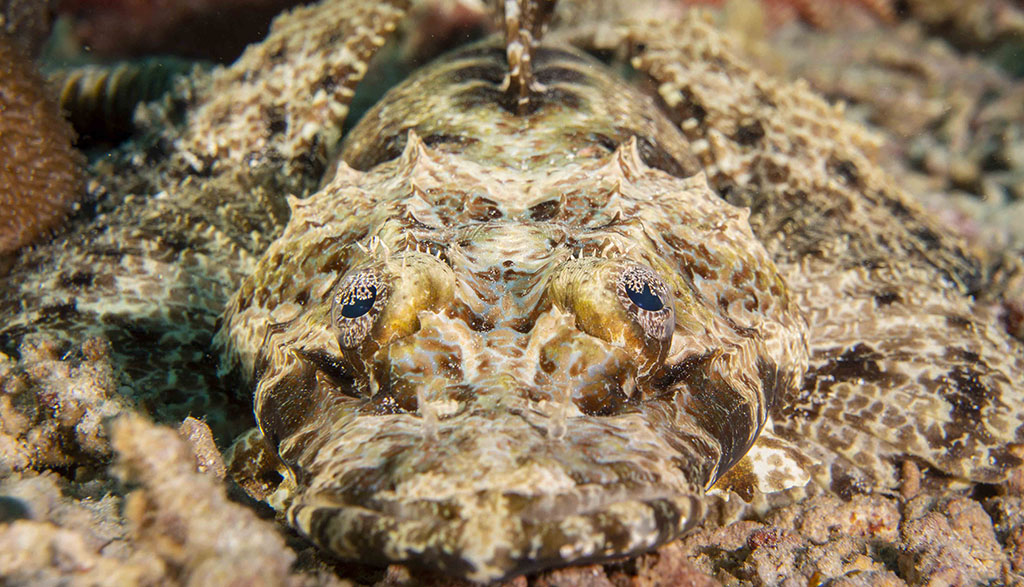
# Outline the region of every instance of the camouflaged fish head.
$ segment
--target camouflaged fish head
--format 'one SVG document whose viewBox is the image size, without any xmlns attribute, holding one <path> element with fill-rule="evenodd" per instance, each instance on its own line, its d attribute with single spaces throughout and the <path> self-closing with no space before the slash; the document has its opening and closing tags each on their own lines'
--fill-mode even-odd
<svg viewBox="0 0 1024 587">
<path fill-rule="evenodd" d="M 234 299 L 226 316 L 235 360 L 254 375 L 256 414 L 261 432 L 286 466 L 295 488 L 287 514 L 292 523 L 315 542 L 343 556 L 372 562 L 409 561 L 475 580 L 492 579 L 560 562 L 593 560 L 643 551 L 676 536 L 700 519 L 704 491 L 750 449 L 775 401 L 793 390 L 807 363 L 803 324 L 774 265 L 747 225 L 748 211 L 722 202 L 690 160 L 684 138 L 643 96 L 574 50 L 542 49 L 534 56 L 536 80 L 546 88 L 523 109 L 501 86 L 507 72 L 503 47 L 486 43 L 463 51 L 424 70 L 388 94 L 348 136 L 334 176 L 311 198 L 291 200 L 292 220 Z"/>
</svg>

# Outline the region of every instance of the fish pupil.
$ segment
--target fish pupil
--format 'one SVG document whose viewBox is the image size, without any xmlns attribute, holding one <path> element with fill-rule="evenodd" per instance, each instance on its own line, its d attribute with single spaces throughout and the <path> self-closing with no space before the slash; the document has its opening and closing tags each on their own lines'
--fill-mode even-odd
<svg viewBox="0 0 1024 587">
<path fill-rule="evenodd" d="M 366 292 L 360 292 L 352 296 L 349 302 L 343 305 L 341 313 L 344 318 L 357 318 L 367 314 L 374 305 L 377 295 L 377 291 L 376 287 L 371 285 L 365 288 Z"/>
<path fill-rule="evenodd" d="M 630 286 L 626 288 L 627 294 L 631 301 L 640 308 L 652 312 L 656 312 L 661 310 L 665 306 L 658 295 L 653 292 L 648 284 L 644 283 L 642 290 L 638 291 Z"/>
</svg>

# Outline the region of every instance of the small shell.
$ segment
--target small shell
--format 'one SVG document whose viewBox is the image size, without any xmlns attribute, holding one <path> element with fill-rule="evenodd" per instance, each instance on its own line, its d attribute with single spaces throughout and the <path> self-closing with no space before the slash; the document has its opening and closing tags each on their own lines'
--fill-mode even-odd
<svg viewBox="0 0 1024 587">
<path fill-rule="evenodd" d="M 140 104 L 157 100 L 172 89 L 176 79 L 192 71 L 196 65 L 186 61 L 170 58 L 160 58 L 131 63 L 122 63 L 114 66 L 94 65 L 57 70 L 49 73 L 50 82 L 59 88 L 60 104 L 82 139 L 89 143 L 118 143 L 127 138 L 133 130 L 133 120 L 136 107 Z"/>
</svg>

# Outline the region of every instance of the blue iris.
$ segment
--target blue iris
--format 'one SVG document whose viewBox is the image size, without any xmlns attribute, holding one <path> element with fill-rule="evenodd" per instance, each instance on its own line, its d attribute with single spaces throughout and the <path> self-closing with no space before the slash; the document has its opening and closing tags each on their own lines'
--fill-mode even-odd
<svg viewBox="0 0 1024 587">
<path fill-rule="evenodd" d="M 626 288 L 627 295 L 634 304 L 640 308 L 652 312 L 656 312 L 661 310 L 665 306 L 660 297 L 651 290 L 649 284 L 644 283 L 642 291 L 638 291 L 628 286 Z"/>
<path fill-rule="evenodd" d="M 357 297 L 353 296 L 348 303 L 344 304 L 341 311 L 342 316 L 346 318 L 357 318 L 368 313 L 373 306 L 377 296 L 377 290 L 375 286 L 367 286 L 368 294 L 364 297 Z"/>
</svg>

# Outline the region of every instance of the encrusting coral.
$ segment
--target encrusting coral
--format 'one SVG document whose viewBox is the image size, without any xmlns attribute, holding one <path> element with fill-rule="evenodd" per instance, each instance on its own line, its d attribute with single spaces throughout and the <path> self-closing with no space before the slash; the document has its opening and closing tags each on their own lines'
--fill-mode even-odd
<svg viewBox="0 0 1024 587">
<path fill-rule="evenodd" d="M 38 56 L 50 34 L 55 9 L 57 4 L 57 0 L 0 0 L 0 34 L 4 33 L 10 36 L 14 43 L 27 53 L 33 56 Z"/>
<path fill-rule="evenodd" d="M 118 456 L 117 480 L 101 477 L 89 482 L 70 483 L 57 474 L 26 472 L 3 478 L 0 489 L 0 579 L 6 585 L 68 584 L 93 585 L 142 585 L 165 584 L 214 585 L 268 585 L 338 584 L 328 578 L 318 581 L 308 575 L 288 575 L 296 556 L 270 521 L 264 521 L 248 509 L 230 501 L 216 476 L 196 472 L 200 465 L 195 450 L 170 428 L 155 426 L 138 415 L 124 415 L 109 421 L 110 441 Z"/>
<path fill-rule="evenodd" d="M 13 252 L 50 231 L 65 217 L 81 192 L 81 157 L 72 145 L 74 134 L 72 128 L 62 117 L 56 103 L 49 95 L 43 80 L 10 40 L 0 35 L 0 158 L 0 255 Z"/>
<path fill-rule="evenodd" d="M 50 35 L 50 30 L 53 24 L 53 16 L 56 8 L 57 0 L 0 0 L 0 34 L 7 34 L 17 47 L 34 57 L 38 56 Z"/>
</svg>

